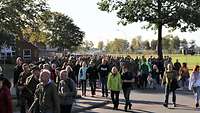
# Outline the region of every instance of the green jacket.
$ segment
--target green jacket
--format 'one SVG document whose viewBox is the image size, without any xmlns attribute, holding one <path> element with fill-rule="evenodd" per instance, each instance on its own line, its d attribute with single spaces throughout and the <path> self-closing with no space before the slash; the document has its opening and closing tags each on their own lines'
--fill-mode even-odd
<svg viewBox="0 0 200 113">
<path fill-rule="evenodd" d="M 117 75 L 113 75 L 111 72 L 108 76 L 107 86 L 108 88 L 109 89 L 113 91 L 120 91 L 122 88 L 122 82 L 120 73 L 117 73 Z"/>
</svg>

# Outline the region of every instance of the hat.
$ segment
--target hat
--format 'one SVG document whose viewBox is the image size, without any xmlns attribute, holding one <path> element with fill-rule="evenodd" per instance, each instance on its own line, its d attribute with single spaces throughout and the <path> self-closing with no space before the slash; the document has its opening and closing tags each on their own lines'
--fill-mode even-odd
<svg viewBox="0 0 200 113">
<path fill-rule="evenodd" d="M 41 69 L 36 65 L 32 66 L 31 69 L 32 71 L 39 70 Z"/>
</svg>

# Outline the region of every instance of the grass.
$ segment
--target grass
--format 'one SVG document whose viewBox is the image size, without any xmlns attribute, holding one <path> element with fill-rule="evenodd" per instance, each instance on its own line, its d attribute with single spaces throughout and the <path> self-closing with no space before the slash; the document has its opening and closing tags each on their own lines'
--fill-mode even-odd
<svg viewBox="0 0 200 113">
<path fill-rule="evenodd" d="M 188 65 L 189 69 L 194 69 L 192 68 L 196 65 L 200 65 L 200 56 L 198 55 L 192 55 L 194 56 L 189 55 L 177 54 L 164 54 L 164 56 L 168 56 L 172 57 L 174 63 L 176 60 L 177 59 L 178 59 L 180 63 L 186 62 Z M 138 56 L 140 57 L 144 55 L 142 54 L 114 54 L 114 56 L 125 56 L 129 55 L 133 58 L 136 58 L 134 57 Z M 144 54 L 145 57 L 148 58 L 151 56 L 156 57 L 158 56 L 155 54 Z"/>
</svg>

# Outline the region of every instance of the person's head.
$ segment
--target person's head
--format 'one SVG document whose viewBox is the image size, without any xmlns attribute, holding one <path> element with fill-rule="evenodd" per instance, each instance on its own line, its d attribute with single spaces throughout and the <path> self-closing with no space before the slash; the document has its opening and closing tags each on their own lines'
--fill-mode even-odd
<svg viewBox="0 0 200 113">
<path fill-rule="evenodd" d="M 102 64 L 106 64 L 106 59 L 104 57 L 102 60 Z"/>
<path fill-rule="evenodd" d="M 60 79 L 62 80 L 66 80 L 68 78 L 68 74 L 67 70 L 61 70 L 60 73 Z"/>
<path fill-rule="evenodd" d="M 56 64 L 52 63 L 54 64 L 51 64 L 51 69 L 55 70 L 56 68 Z"/>
<path fill-rule="evenodd" d="M 29 72 L 30 70 L 29 65 L 26 63 L 25 62 L 22 66 L 23 71 L 25 72 Z"/>
<path fill-rule="evenodd" d="M 153 69 L 158 69 L 157 65 L 154 64 L 153 67 Z"/>
<path fill-rule="evenodd" d="M 85 61 L 82 62 L 82 67 L 86 67 L 87 65 Z"/>
<path fill-rule="evenodd" d="M 111 71 L 112 73 L 112 74 L 116 75 L 118 73 L 118 69 L 114 66 Z"/>
<path fill-rule="evenodd" d="M 49 70 L 50 69 L 50 65 L 46 63 L 47 64 L 43 64 L 43 69 Z"/>
<path fill-rule="evenodd" d="M 89 64 L 91 65 L 89 66 L 95 66 L 95 65 L 94 61 L 91 60 Z"/>
<path fill-rule="evenodd" d="M 33 68 L 32 66 L 31 72 L 34 77 L 39 78 L 40 74 L 40 68 L 38 66 L 34 66 Z"/>
<path fill-rule="evenodd" d="M 168 64 L 167 66 L 167 70 L 170 71 L 174 70 L 173 69 L 173 68 L 172 64 Z"/>
<path fill-rule="evenodd" d="M 124 71 L 127 72 L 128 70 L 128 64 L 124 64 L 123 67 Z"/>
<path fill-rule="evenodd" d="M 72 70 L 71 66 L 68 65 L 66 68 L 66 70 L 68 73 L 73 71 L 73 68 Z"/>
<path fill-rule="evenodd" d="M 183 67 L 187 67 L 187 63 L 183 63 L 183 65 L 182 63 Z"/>
<path fill-rule="evenodd" d="M 199 72 L 199 65 L 197 65 L 193 68 L 193 72 Z"/>
<path fill-rule="evenodd" d="M 40 83 L 41 81 L 44 85 L 48 84 L 48 83 L 50 79 L 51 72 L 49 70 L 45 69 L 43 69 L 40 73 L 40 78 L 39 76 Z"/>
<path fill-rule="evenodd" d="M 16 60 L 16 64 L 21 66 L 23 63 L 21 56 L 20 58 L 19 56 Z"/>
<path fill-rule="evenodd" d="M 177 60 L 176 58 L 176 62 L 179 62 L 178 58 Z"/>
</svg>

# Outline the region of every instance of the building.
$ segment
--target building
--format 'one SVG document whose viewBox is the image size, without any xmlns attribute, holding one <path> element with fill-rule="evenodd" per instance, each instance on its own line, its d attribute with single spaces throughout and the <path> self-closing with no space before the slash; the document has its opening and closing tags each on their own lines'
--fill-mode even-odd
<svg viewBox="0 0 200 113">
<path fill-rule="evenodd" d="M 16 41 L 16 56 L 18 56 L 22 57 L 25 62 L 31 62 L 38 61 L 39 57 L 39 48 L 26 40 L 27 39 L 22 38 Z"/>
</svg>

